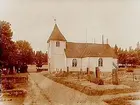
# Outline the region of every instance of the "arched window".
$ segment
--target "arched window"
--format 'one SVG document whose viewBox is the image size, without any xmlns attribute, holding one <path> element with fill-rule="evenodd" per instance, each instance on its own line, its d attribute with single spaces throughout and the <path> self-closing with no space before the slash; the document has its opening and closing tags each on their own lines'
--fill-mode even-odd
<svg viewBox="0 0 140 105">
<path fill-rule="evenodd" d="M 98 60 L 98 66 L 101 67 L 103 66 L 103 60 L 104 59 L 100 58 Z"/>
<path fill-rule="evenodd" d="M 76 67 L 77 65 L 77 61 L 78 60 L 74 59 L 72 61 L 72 67 Z"/>
<path fill-rule="evenodd" d="M 58 40 L 56 43 L 56 47 L 60 47 L 60 42 Z"/>
</svg>

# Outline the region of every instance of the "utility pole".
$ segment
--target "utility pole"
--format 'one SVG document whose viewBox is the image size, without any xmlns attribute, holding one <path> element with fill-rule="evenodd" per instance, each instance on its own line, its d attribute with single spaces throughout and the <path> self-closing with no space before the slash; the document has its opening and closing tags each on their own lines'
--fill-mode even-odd
<svg viewBox="0 0 140 105">
<path fill-rule="evenodd" d="M 102 44 L 104 44 L 104 35 L 102 35 Z"/>
<path fill-rule="evenodd" d="M 86 29 L 86 44 L 87 42 L 87 27 Z"/>
</svg>

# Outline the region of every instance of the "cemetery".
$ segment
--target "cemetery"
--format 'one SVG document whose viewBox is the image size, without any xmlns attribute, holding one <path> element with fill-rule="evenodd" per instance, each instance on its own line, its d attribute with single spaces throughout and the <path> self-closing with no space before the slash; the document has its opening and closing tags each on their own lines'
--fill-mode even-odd
<svg viewBox="0 0 140 105">
<path fill-rule="evenodd" d="M 50 75 L 46 74 L 45 76 L 46 76 L 51 79 L 59 83 L 63 84 L 67 86 L 75 89 L 84 93 L 88 95 L 100 95 L 111 94 L 128 93 L 139 91 L 130 87 L 132 86 L 128 84 L 125 83 L 128 82 L 127 79 L 128 77 L 129 82 L 137 83 L 133 80 L 133 73 L 126 72 L 122 71 L 115 71 L 114 69 L 112 73 L 103 73 L 98 69 L 97 68 L 96 73 L 91 72 L 87 70 L 87 72 L 71 72 L 67 71 L 67 72 L 64 71 L 53 73 Z M 127 78 L 123 79 L 127 76 Z"/>
<path fill-rule="evenodd" d="M 110 105 L 114 105 L 116 102 L 116 105 L 119 105 L 121 102 L 121 105 L 125 105 L 130 102 L 128 101 L 130 100 L 135 100 L 133 101 L 140 100 L 140 98 L 139 94 L 134 95 L 136 94 L 134 93 L 139 93 L 140 88 L 140 84 L 139 82 L 140 76 L 139 74 L 140 70 L 138 69 L 132 69 L 131 71 L 127 69 L 122 70 L 118 69 L 117 71 L 113 70 L 112 73 L 102 73 L 98 68 L 95 73 L 90 71 L 91 70 L 87 70 L 87 72 L 78 72 L 64 71 L 56 72 L 49 74 L 45 74 L 45 76 L 52 80 L 56 82 L 64 85 L 71 88 L 79 91 L 90 96 L 103 96 L 107 97 L 109 95 L 110 98 L 112 94 L 118 96 L 111 99 L 109 99 L 105 98 L 104 101 Z M 131 69 L 130 67 L 129 69 Z M 127 95 L 124 95 L 125 94 Z"/>
<path fill-rule="evenodd" d="M 28 85 L 28 74 L 26 73 L 22 74 L 11 74 L 13 75 L 8 74 L 6 75 L 2 74 L 1 79 L 2 86 L 1 89 L 2 95 L 1 102 L 3 102 L 3 104 L 8 105 L 10 104 L 11 105 L 15 103 L 21 103 L 23 102 L 25 97 L 26 97 Z"/>
</svg>

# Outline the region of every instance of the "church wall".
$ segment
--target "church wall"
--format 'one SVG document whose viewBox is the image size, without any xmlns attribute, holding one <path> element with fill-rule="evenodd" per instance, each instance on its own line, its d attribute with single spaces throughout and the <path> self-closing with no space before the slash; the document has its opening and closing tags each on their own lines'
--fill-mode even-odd
<svg viewBox="0 0 140 105">
<path fill-rule="evenodd" d="M 51 58 L 51 70 L 54 71 L 59 70 L 60 72 L 61 68 L 64 72 L 65 68 L 65 56 L 63 55 L 52 55 Z"/>
<path fill-rule="evenodd" d="M 58 70 L 62 70 L 60 69 L 65 70 L 66 68 L 66 60 L 64 51 L 65 47 L 65 45 L 66 43 L 62 41 L 60 41 L 60 46 L 58 47 L 56 47 L 56 41 L 50 41 L 50 43 L 48 44 L 50 44 L 48 48 L 49 58 L 49 64 L 50 62 L 49 68 L 51 72 Z"/>
<path fill-rule="evenodd" d="M 81 68 L 82 66 L 82 71 L 87 71 L 87 69 L 88 67 L 90 71 L 94 71 L 95 73 L 95 68 L 98 67 L 98 59 L 101 57 L 85 57 L 87 58 L 82 58 L 82 61 L 81 58 L 67 58 L 67 67 L 69 67 L 69 70 L 72 71 L 79 71 Z M 99 67 L 99 69 L 103 72 L 112 72 L 113 67 L 112 63 L 115 62 L 116 64 L 117 60 L 118 59 L 114 59 L 111 57 L 102 57 L 103 61 L 103 67 Z M 73 59 L 77 59 L 77 67 L 72 67 L 72 61 Z"/>
<path fill-rule="evenodd" d="M 51 53 L 52 55 L 57 54 L 63 54 L 64 56 L 64 50 L 66 47 L 66 42 L 62 41 L 58 41 L 60 42 L 60 47 L 56 47 L 56 41 L 50 41 L 51 47 L 50 45 L 51 49 Z"/>
<path fill-rule="evenodd" d="M 89 57 L 85 57 L 87 58 L 82 58 L 82 71 L 87 71 L 87 67 L 89 66 Z"/>
<path fill-rule="evenodd" d="M 113 66 L 112 64 L 114 59 L 111 57 L 101 57 L 102 58 L 103 60 L 103 66 L 98 68 L 102 71 L 100 72 L 112 72 Z M 98 60 L 100 57 L 94 57 L 90 57 L 89 60 L 90 61 L 89 64 L 90 65 L 89 68 L 90 70 L 95 72 L 96 67 L 98 67 Z"/>
<path fill-rule="evenodd" d="M 98 62 L 97 62 L 99 58 L 97 57 L 90 57 L 89 60 L 89 67 L 90 71 L 96 72 L 95 71 L 95 67 L 99 66 L 98 65 Z"/>
<path fill-rule="evenodd" d="M 103 67 L 99 67 L 102 72 L 112 72 L 112 70 L 113 68 L 112 69 L 113 65 L 112 67 L 113 63 L 112 65 L 113 61 L 113 58 L 111 57 L 103 57 Z M 97 60 L 97 62 L 98 62 L 98 61 Z"/>
<path fill-rule="evenodd" d="M 118 59 L 116 58 L 114 58 L 113 61 L 114 62 L 117 67 L 118 65 Z M 114 65 L 113 68 L 115 68 Z"/>
<path fill-rule="evenodd" d="M 51 62 L 51 47 L 50 43 L 47 43 L 48 55 L 48 69 L 50 72 L 51 65 L 52 67 Z"/>
<path fill-rule="evenodd" d="M 48 57 L 52 56 L 51 55 L 51 48 L 50 43 L 47 43 Z"/>
<path fill-rule="evenodd" d="M 66 60 L 67 64 L 67 67 L 69 67 L 69 70 L 72 71 L 80 71 L 81 67 L 81 58 L 67 58 L 67 62 Z M 77 66 L 76 67 L 72 67 L 72 60 L 75 59 L 77 60 Z"/>
</svg>

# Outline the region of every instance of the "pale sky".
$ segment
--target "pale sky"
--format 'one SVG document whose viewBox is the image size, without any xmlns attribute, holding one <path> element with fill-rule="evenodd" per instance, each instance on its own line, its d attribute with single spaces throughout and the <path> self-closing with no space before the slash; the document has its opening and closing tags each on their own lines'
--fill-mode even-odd
<svg viewBox="0 0 140 105">
<path fill-rule="evenodd" d="M 0 0 L 0 20 L 5 20 L 11 23 L 14 34 L 13 35 L 13 41 L 20 40 L 26 40 L 30 42 L 34 50 L 38 50 L 47 51 L 47 40 L 51 33 L 54 26 L 54 22 L 53 17 L 55 17 L 59 28 L 67 40 L 71 42 L 86 42 L 86 32 L 87 34 L 87 42 L 92 42 L 95 37 L 96 43 L 101 43 L 101 37 L 103 33 L 104 37 L 109 39 L 109 43 L 112 47 L 116 44 L 121 47 L 126 48 L 130 46 L 136 47 L 136 43 L 140 40 L 140 0 Z M 86 31 L 87 28 L 87 33 Z"/>
</svg>

